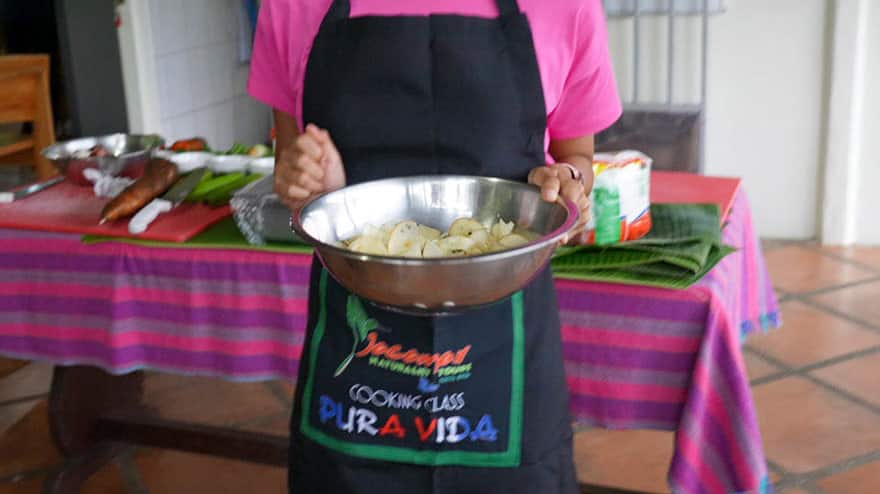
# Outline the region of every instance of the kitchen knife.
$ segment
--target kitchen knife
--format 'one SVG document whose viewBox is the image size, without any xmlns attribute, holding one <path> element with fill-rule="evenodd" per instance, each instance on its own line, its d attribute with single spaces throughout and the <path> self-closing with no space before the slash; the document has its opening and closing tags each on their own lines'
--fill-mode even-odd
<svg viewBox="0 0 880 494">
<path fill-rule="evenodd" d="M 196 187 L 208 171 L 204 166 L 191 172 L 170 188 L 161 198 L 157 198 L 153 200 L 132 217 L 129 223 L 129 232 L 133 234 L 138 234 L 143 233 L 156 218 L 161 214 L 169 211 L 183 202 Z"/>
<path fill-rule="evenodd" d="M 61 175 L 41 182 L 36 183 L 18 190 L 5 192 L 0 192 L 0 204 L 5 203 L 10 203 L 24 198 L 53 186 L 65 180 L 65 176 Z"/>
</svg>

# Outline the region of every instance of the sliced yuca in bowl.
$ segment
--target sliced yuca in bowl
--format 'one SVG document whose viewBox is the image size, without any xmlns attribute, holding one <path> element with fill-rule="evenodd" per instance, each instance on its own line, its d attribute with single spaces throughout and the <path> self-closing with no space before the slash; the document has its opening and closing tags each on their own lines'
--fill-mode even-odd
<svg viewBox="0 0 880 494">
<path fill-rule="evenodd" d="M 366 224 L 360 235 L 343 242 L 344 246 L 356 252 L 373 255 L 419 258 L 457 257 L 495 252 L 519 247 L 529 243 L 529 237 L 535 237 L 533 233 L 526 231 L 516 231 L 515 223 L 502 220 L 489 224 L 484 224 L 473 218 L 460 218 L 454 221 L 446 233 L 432 227 L 409 220 L 387 223 L 381 227 Z"/>
</svg>

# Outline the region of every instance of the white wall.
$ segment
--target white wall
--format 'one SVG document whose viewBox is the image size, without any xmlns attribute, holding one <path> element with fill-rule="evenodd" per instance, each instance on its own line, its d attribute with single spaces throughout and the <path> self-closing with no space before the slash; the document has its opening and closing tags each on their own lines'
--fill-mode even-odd
<svg viewBox="0 0 880 494">
<path fill-rule="evenodd" d="M 706 170 L 708 174 L 742 176 L 751 201 L 760 235 L 773 237 L 810 238 L 817 234 L 818 188 L 822 157 L 827 29 L 826 18 L 827 0 L 730 0 L 724 14 L 711 17 L 710 28 L 706 151 Z M 643 19 L 641 57 L 643 64 L 639 94 L 651 101 L 666 101 L 666 20 Z M 676 25 L 676 102 L 699 101 L 700 21 L 695 17 Z M 610 19 L 609 36 L 622 93 L 626 99 L 632 94 L 631 42 L 632 20 Z"/>
<path fill-rule="evenodd" d="M 251 144 L 268 140 L 270 128 L 268 109 L 245 94 L 249 65 L 239 62 L 239 54 L 241 2 L 237 0 L 147 0 L 149 7 L 160 112 L 161 129 L 156 129 L 170 141 L 196 136 L 205 137 L 214 149 L 226 149 L 236 142 Z"/>
<path fill-rule="evenodd" d="M 859 191 L 856 212 L 856 229 L 857 241 L 862 244 L 880 245 L 880 217 L 877 213 L 880 209 L 880 144 L 880 94 L 877 90 L 877 84 L 880 79 L 880 1 L 869 0 L 868 38 L 866 45 L 867 52 L 865 56 L 866 70 L 864 89 L 864 100 L 862 136 L 862 142 L 860 146 L 860 156 Z"/>
</svg>

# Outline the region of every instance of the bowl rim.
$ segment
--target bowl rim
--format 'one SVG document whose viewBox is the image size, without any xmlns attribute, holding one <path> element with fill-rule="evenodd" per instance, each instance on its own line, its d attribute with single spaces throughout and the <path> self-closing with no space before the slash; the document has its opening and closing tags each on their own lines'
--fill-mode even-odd
<svg viewBox="0 0 880 494">
<path fill-rule="evenodd" d="M 414 266 L 424 266 L 457 265 L 478 262 L 488 262 L 501 260 L 541 250 L 550 245 L 559 243 L 577 224 L 580 218 L 580 211 L 574 202 L 559 195 L 555 203 L 566 210 L 567 216 L 562 225 L 539 239 L 522 246 L 500 251 L 459 257 L 419 258 L 363 254 L 320 241 L 308 233 L 302 226 L 302 213 L 309 205 L 323 197 L 345 189 L 359 186 L 403 179 L 411 180 L 450 179 L 460 179 L 496 182 L 537 189 L 536 186 L 522 182 L 502 178 L 459 174 L 451 175 L 419 175 L 403 177 L 393 177 L 363 182 L 332 191 L 322 193 L 310 199 L 291 215 L 290 226 L 299 237 L 313 246 L 320 257 L 325 252 L 333 253 L 347 258 L 365 262 L 378 262 L 391 265 Z"/>
<path fill-rule="evenodd" d="M 158 145 L 152 146 L 122 154 L 118 156 L 112 156 L 113 159 L 121 159 L 141 153 L 147 153 L 164 145 L 165 140 L 160 134 L 130 134 L 118 132 L 109 134 L 97 136 L 86 136 L 53 143 L 41 150 L 41 155 L 51 161 L 59 161 L 73 158 L 69 153 L 62 152 L 62 148 L 78 141 L 107 139 L 116 137 L 143 138 L 152 138 L 157 139 Z M 87 160 L 92 158 L 83 158 Z"/>
</svg>

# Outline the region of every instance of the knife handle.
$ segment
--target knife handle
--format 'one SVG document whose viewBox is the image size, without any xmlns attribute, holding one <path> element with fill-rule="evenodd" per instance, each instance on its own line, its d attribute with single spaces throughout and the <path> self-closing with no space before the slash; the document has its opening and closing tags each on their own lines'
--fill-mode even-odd
<svg viewBox="0 0 880 494">
<path fill-rule="evenodd" d="M 129 232 L 132 234 L 139 234 L 144 232 L 149 226 L 160 214 L 172 210 L 172 202 L 158 198 L 153 200 L 132 217 L 129 223 Z"/>
</svg>

